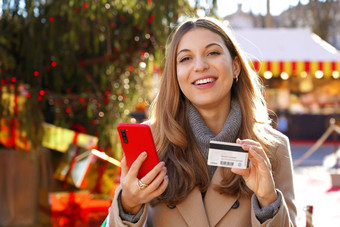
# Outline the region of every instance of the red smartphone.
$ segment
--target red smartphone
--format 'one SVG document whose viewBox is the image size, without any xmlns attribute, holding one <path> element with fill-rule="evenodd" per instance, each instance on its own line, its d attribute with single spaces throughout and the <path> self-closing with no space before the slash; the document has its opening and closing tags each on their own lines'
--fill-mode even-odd
<svg viewBox="0 0 340 227">
<path fill-rule="evenodd" d="M 146 151 L 148 155 L 144 162 L 139 170 L 137 177 L 140 179 L 153 169 L 153 167 L 159 163 L 159 160 L 155 145 L 150 127 L 146 124 L 120 123 L 117 128 L 122 146 L 126 159 L 128 167 L 130 168 L 132 164 L 142 152 Z"/>
</svg>

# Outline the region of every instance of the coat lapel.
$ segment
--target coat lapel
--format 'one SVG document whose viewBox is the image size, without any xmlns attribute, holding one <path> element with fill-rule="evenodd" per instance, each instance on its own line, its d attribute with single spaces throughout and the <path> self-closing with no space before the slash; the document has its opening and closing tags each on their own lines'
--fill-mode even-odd
<svg viewBox="0 0 340 227">
<path fill-rule="evenodd" d="M 211 226 L 215 226 L 228 212 L 232 207 L 234 203 L 238 200 L 237 196 L 231 197 L 233 196 L 228 196 L 221 194 L 217 191 L 214 189 L 216 185 L 219 185 L 222 179 L 221 170 L 223 169 L 219 166 L 215 172 L 210 185 L 205 196 L 205 206 L 210 225 Z"/>
<path fill-rule="evenodd" d="M 196 188 L 194 188 L 192 192 L 190 192 L 186 199 L 176 206 L 183 218 L 189 226 L 194 227 L 200 227 L 200 226 L 204 227 L 209 226 L 209 224 L 207 216 L 205 211 L 201 193 L 197 186 Z"/>
</svg>

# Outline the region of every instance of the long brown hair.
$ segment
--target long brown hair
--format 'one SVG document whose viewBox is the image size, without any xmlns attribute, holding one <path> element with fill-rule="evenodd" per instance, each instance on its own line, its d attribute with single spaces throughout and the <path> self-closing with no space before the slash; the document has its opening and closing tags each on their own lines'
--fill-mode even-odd
<svg viewBox="0 0 340 227">
<path fill-rule="evenodd" d="M 249 138 L 260 142 L 266 151 L 273 164 L 274 159 L 273 155 L 269 152 L 271 144 L 267 138 L 271 136 L 265 134 L 262 126 L 269 124 L 269 119 L 258 75 L 252 70 L 232 34 L 230 29 L 219 21 L 213 18 L 200 18 L 196 19 L 191 19 L 183 23 L 177 28 L 168 41 L 165 63 L 163 73 L 160 84 L 159 92 L 151 108 L 151 126 L 159 156 L 161 160 L 165 161 L 168 170 L 169 184 L 166 191 L 157 199 L 171 205 L 175 205 L 184 199 L 189 192 L 197 185 L 202 193 L 207 190 L 210 181 L 205 158 L 196 143 L 188 120 L 187 111 L 187 107 L 188 101 L 180 90 L 177 80 L 176 69 L 176 55 L 178 44 L 185 33 L 194 28 L 205 28 L 219 35 L 223 40 L 233 59 L 237 56 L 240 60 L 241 64 L 241 70 L 238 82 L 232 86 L 232 97 L 236 97 L 239 101 L 243 117 L 241 124 L 241 128 L 238 134 L 239 138 Z M 220 185 L 215 189 L 222 193 L 232 195 L 240 195 L 249 196 L 252 192 L 245 184 L 241 176 L 233 174 L 229 168 L 223 168 L 223 179 Z"/>
</svg>

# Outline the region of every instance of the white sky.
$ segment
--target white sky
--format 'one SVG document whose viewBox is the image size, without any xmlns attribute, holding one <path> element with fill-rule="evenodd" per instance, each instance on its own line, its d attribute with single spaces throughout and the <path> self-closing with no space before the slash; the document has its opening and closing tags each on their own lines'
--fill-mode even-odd
<svg viewBox="0 0 340 227">
<path fill-rule="evenodd" d="M 242 10 L 245 12 L 249 12 L 251 10 L 254 14 L 258 14 L 265 15 L 266 13 L 266 4 L 267 0 L 217 0 L 217 8 L 218 16 L 223 17 L 235 13 L 237 10 L 239 2 L 242 6 Z M 270 10 L 272 15 L 279 15 L 283 11 L 289 8 L 289 6 L 296 6 L 299 1 L 303 4 L 307 4 L 310 0 L 270 0 Z M 208 0 L 200 0 L 202 6 L 207 5 Z M 3 0 L 0 0 L 0 9 L 2 8 Z M 190 4 L 194 4 L 195 0 L 189 0 Z"/>
<path fill-rule="evenodd" d="M 266 6 L 267 0 L 217 0 L 217 7 L 218 15 L 222 17 L 236 12 L 237 10 L 238 4 L 241 3 L 242 5 L 242 11 L 247 12 L 251 10 L 254 14 L 258 14 L 265 15 L 266 13 Z M 278 15 L 283 11 L 289 8 L 289 6 L 295 6 L 298 4 L 299 0 L 270 0 L 270 11 L 272 15 Z M 307 4 L 310 0 L 301 0 L 299 1 L 303 4 Z"/>
</svg>

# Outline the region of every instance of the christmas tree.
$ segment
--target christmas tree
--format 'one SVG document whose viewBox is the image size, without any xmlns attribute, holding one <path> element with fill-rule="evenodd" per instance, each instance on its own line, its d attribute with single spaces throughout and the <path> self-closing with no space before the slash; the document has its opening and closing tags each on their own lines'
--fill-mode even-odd
<svg viewBox="0 0 340 227">
<path fill-rule="evenodd" d="M 169 0 L 165 1 L 145 0 L 114 0 L 110 1 L 92 0 L 3 0 L 0 13 L 0 74 L 1 80 L 0 119 L 7 119 L 8 128 L 18 127 L 34 148 L 40 146 L 43 135 L 42 121 L 59 126 L 99 137 L 99 146 L 111 150 L 120 150 L 113 147 L 117 145 L 115 129 L 118 122 L 127 121 L 136 104 L 140 103 L 139 107 L 149 103 L 153 96 L 154 76 L 160 73 L 166 39 L 180 18 L 187 15 L 193 16 L 202 8 L 197 0 L 191 5 L 185 0 Z M 208 13 L 212 12 L 216 5 L 216 0 L 206 2 L 213 7 L 204 10 Z M 111 153 L 114 157 L 120 154 Z M 13 118 L 17 124 L 13 126 Z"/>
</svg>

